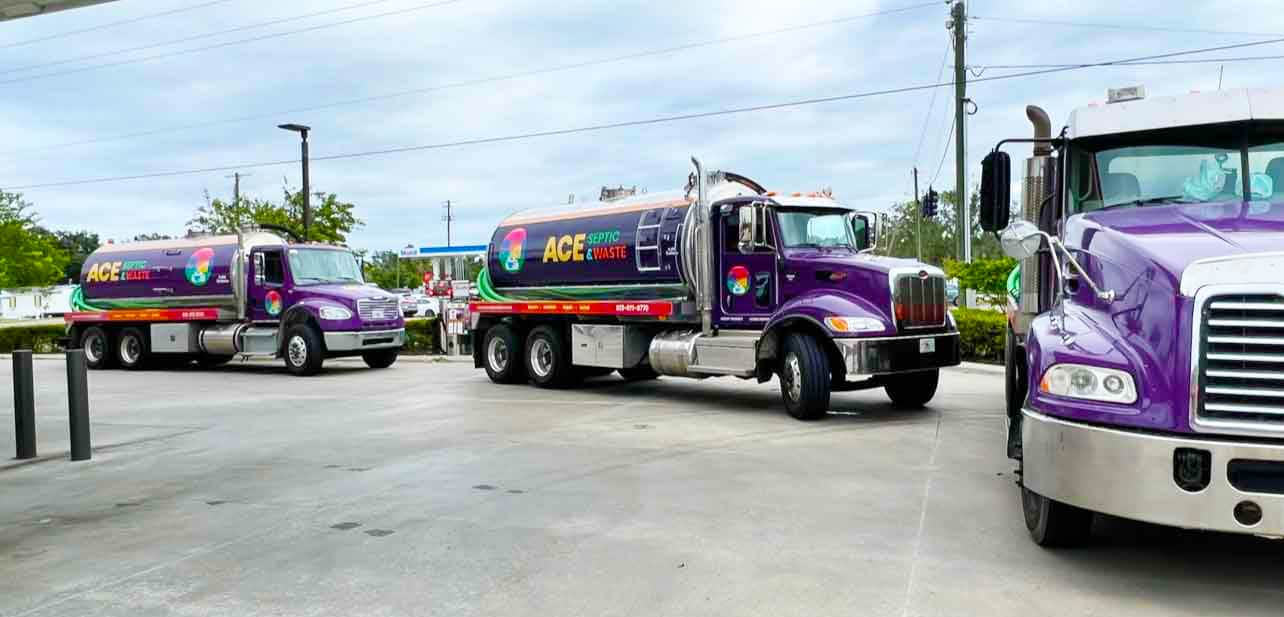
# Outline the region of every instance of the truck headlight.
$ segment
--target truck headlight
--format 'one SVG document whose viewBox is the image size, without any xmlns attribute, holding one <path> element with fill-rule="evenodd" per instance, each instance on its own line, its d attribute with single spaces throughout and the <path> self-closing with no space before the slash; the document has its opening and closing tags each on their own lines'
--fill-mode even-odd
<svg viewBox="0 0 1284 617">
<path fill-rule="evenodd" d="M 880 321 L 876 319 L 863 317 L 826 317 L 824 320 L 827 327 L 836 332 L 845 333 L 868 332 L 880 332 L 886 329 L 884 324 Z"/>
<path fill-rule="evenodd" d="M 1134 380 L 1129 373 L 1119 370 L 1074 364 L 1057 364 L 1047 370 L 1040 383 L 1040 392 L 1073 398 L 1124 404 L 1136 403 L 1137 393 Z"/>
<path fill-rule="evenodd" d="M 353 318 L 353 313 L 345 308 L 333 306 L 326 306 L 319 309 L 319 317 L 324 320 L 347 320 Z"/>
</svg>

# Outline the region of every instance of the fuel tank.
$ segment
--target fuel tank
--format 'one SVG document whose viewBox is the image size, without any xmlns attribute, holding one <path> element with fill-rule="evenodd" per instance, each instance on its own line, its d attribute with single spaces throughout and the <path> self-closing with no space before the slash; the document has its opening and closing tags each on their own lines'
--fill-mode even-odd
<svg viewBox="0 0 1284 617">
<path fill-rule="evenodd" d="M 240 262 L 247 247 L 286 243 L 279 236 L 265 232 L 255 232 L 244 235 L 207 236 L 185 239 L 140 242 L 103 245 L 86 259 L 80 277 L 81 299 L 86 307 L 96 309 L 172 308 L 209 307 L 235 310 L 244 292 L 244 265 Z"/>
</svg>

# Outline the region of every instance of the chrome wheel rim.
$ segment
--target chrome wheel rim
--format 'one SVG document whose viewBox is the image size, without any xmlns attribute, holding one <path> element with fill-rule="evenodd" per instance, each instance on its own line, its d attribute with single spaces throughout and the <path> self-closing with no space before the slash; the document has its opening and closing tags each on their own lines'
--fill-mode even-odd
<svg viewBox="0 0 1284 617">
<path fill-rule="evenodd" d="M 487 355 L 490 367 L 493 372 L 500 373 L 507 369 L 510 361 L 509 349 L 505 341 L 498 337 L 491 339 L 487 349 Z"/>
<path fill-rule="evenodd" d="M 801 384 L 802 379 L 800 363 L 798 357 L 792 353 L 786 355 L 784 371 L 787 394 L 791 400 L 796 401 L 800 400 L 802 387 Z"/>
<path fill-rule="evenodd" d="M 546 339 L 542 338 L 536 338 L 532 343 L 530 353 L 530 363 L 532 371 L 539 377 L 546 377 L 551 374 L 553 367 L 553 354 L 552 347 Z"/>
<path fill-rule="evenodd" d="M 135 336 L 126 336 L 121 339 L 120 346 L 120 355 L 121 359 L 125 364 L 130 365 L 135 364 L 139 359 L 142 352 L 141 347 L 141 343 Z"/>
<path fill-rule="evenodd" d="M 83 351 L 87 359 L 91 363 L 96 363 L 100 361 L 105 354 L 105 342 L 102 336 L 95 334 L 87 338 L 83 347 Z"/>
<path fill-rule="evenodd" d="M 307 343 L 302 336 L 296 335 L 289 340 L 287 347 L 287 351 L 288 359 L 293 366 L 302 366 L 306 363 L 308 352 Z"/>
</svg>

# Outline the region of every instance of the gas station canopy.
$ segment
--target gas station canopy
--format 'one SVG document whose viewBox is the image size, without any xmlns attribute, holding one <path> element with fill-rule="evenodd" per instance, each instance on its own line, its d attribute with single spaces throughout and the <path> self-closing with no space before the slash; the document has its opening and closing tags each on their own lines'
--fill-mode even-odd
<svg viewBox="0 0 1284 617">
<path fill-rule="evenodd" d="M 76 8 L 109 2 L 114 0 L 0 0 L 0 21 L 4 21 L 50 13 L 63 10 Z"/>
</svg>

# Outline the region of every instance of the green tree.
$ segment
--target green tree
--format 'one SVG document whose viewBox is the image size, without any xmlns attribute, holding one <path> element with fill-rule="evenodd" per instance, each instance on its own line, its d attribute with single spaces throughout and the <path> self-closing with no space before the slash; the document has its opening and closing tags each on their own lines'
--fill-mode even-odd
<svg viewBox="0 0 1284 617">
<path fill-rule="evenodd" d="M 956 193 L 952 191 L 940 192 L 941 203 L 936 217 L 922 220 L 922 261 L 942 267 L 947 259 L 959 258 L 956 227 Z M 880 241 L 880 252 L 891 256 L 913 258 L 916 254 L 919 225 L 918 206 L 912 201 L 894 204 L 888 214 L 888 224 Z M 973 259 L 984 259 L 1002 257 L 1001 246 L 993 234 L 982 233 L 979 220 L 979 195 L 972 193 L 970 205 Z"/>
<path fill-rule="evenodd" d="M 973 263 L 965 263 L 953 260 L 947 260 L 944 265 L 947 275 L 959 280 L 960 288 L 973 289 L 979 294 L 981 301 L 988 306 L 999 307 L 1006 306 L 1007 292 L 1007 279 L 1012 269 L 1016 267 L 1017 260 L 1007 257 L 973 259 Z"/>
<path fill-rule="evenodd" d="M 242 198 L 238 201 L 225 201 L 205 195 L 206 204 L 198 209 L 187 225 L 189 231 L 217 234 L 233 233 L 248 226 L 269 224 L 283 227 L 290 230 L 299 237 L 303 237 L 303 212 L 302 193 L 285 188 L 281 204 L 267 200 Z M 313 221 L 309 234 L 311 240 L 341 244 L 346 242 L 347 235 L 365 224 L 353 213 L 355 206 L 351 203 L 340 201 L 334 193 L 316 195 L 312 205 Z"/>
<path fill-rule="evenodd" d="M 85 261 L 90 254 L 97 250 L 100 245 L 100 240 L 98 234 L 87 231 L 55 231 L 54 233 L 60 246 L 69 255 L 69 260 L 64 272 L 64 280 L 78 281 Z"/>
<path fill-rule="evenodd" d="M 32 205 L 23 200 L 20 194 L 0 192 L 0 288 L 42 286 L 59 283 L 66 272 L 69 257 L 53 234 L 36 226 L 36 216 L 28 211 Z"/>
</svg>

